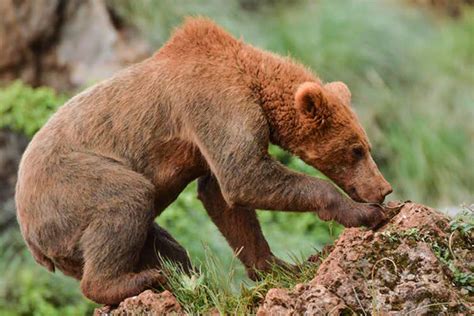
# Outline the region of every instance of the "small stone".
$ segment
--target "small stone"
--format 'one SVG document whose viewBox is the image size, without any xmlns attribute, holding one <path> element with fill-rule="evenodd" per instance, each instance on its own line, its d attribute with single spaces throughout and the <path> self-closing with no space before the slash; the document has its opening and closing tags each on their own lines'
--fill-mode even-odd
<svg viewBox="0 0 474 316">
<path fill-rule="evenodd" d="M 415 280 L 415 275 L 412 274 L 408 274 L 406 278 L 407 280 L 411 281 Z"/>
<path fill-rule="evenodd" d="M 121 302 L 118 307 L 114 308 L 107 306 L 102 307 L 95 310 L 94 316 L 111 316 L 134 315 L 166 315 L 170 314 L 177 315 L 185 315 L 184 311 L 172 293 L 166 290 L 160 293 L 156 293 L 150 290 L 146 290 L 140 294 L 140 295 L 128 298 Z"/>
</svg>

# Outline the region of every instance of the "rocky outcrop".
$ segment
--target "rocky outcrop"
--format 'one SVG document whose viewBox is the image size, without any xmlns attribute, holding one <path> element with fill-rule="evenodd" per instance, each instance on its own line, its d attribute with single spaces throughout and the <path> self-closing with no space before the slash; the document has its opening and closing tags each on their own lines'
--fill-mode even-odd
<svg viewBox="0 0 474 316">
<path fill-rule="evenodd" d="M 373 231 L 357 228 L 346 229 L 337 241 L 334 248 L 320 266 L 315 278 L 307 284 L 297 286 L 292 290 L 274 289 L 269 291 L 257 315 L 272 315 L 327 314 L 338 315 L 344 311 L 378 315 L 433 315 L 468 314 L 473 311 L 472 298 L 466 290 L 456 286 L 453 274 L 454 268 L 460 273 L 471 273 L 474 266 L 474 248 L 472 236 L 462 236 L 455 232 L 450 232 L 448 218 L 433 209 L 415 203 L 407 203 L 402 206 L 399 213 L 380 229 Z M 444 258 L 451 261 L 443 263 Z M 447 266 L 452 263 L 456 268 Z"/>
<path fill-rule="evenodd" d="M 0 2 L 0 11 L 2 15 L 0 24 L 0 81 L 8 81 L 16 79 L 20 79 L 34 86 L 46 85 L 62 91 L 81 86 L 109 77 L 113 73 L 130 63 L 136 62 L 145 57 L 149 50 L 148 45 L 133 33 L 133 29 L 116 22 L 112 17 L 110 9 L 106 5 L 103 0 L 46 0 L 24 1 L 5 0 Z"/>
</svg>

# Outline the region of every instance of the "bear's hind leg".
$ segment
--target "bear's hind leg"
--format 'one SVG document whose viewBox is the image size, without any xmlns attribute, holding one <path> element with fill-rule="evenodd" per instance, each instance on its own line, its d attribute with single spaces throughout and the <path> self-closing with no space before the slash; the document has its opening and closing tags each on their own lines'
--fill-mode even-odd
<svg viewBox="0 0 474 316">
<path fill-rule="evenodd" d="M 154 268 L 161 269 L 162 264 L 162 260 L 167 260 L 180 266 L 184 272 L 189 272 L 191 269 L 191 263 L 186 251 L 166 230 L 155 223 L 153 223 L 149 230 L 145 244 L 141 252 L 139 262 L 137 267 L 137 271 L 140 271 Z"/>
<path fill-rule="evenodd" d="M 146 241 L 147 222 L 150 226 L 151 217 L 145 215 L 150 211 L 151 204 L 139 209 L 134 205 L 133 213 L 127 208 L 128 204 L 124 203 L 123 207 L 99 211 L 109 213 L 105 217 L 91 223 L 85 232 L 81 240 L 84 254 L 84 270 L 81 282 L 81 288 L 85 296 L 96 302 L 110 305 L 118 303 L 124 299 L 138 294 L 147 289 L 164 284 L 165 279 L 161 272 L 158 268 L 148 268 L 144 270 L 139 270 L 139 257 Z"/>
<path fill-rule="evenodd" d="M 162 272 L 156 269 L 137 271 L 141 251 L 145 244 L 148 231 L 152 225 L 155 214 L 153 209 L 155 188 L 146 178 L 114 160 L 98 156 L 80 153 L 69 154 L 67 160 L 70 174 L 67 178 L 67 185 L 72 192 L 82 198 L 74 207 L 81 207 L 80 212 L 76 213 L 78 221 L 87 222 L 79 241 L 79 245 L 83 258 L 83 272 L 81 282 L 81 288 L 84 295 L 96 302 L 106 304 L 116 304 L 128 297 L 136 295 L 148 288 L 157 286 L 165 282 Z"/>
</svg>

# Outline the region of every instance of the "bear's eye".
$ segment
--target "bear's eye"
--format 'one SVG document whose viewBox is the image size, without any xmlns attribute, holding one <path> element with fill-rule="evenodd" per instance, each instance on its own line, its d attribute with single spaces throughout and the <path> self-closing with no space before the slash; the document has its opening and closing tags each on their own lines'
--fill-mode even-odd
<svg viewBox="0 0 474 316">
<path fill-rule="evenodd" d="M 355 159 L 356 158 L 358 160 L 364 157 L 364 148 L 360 146 L 359 146 L 352 148 L 352 153 Z"/>
</svg>

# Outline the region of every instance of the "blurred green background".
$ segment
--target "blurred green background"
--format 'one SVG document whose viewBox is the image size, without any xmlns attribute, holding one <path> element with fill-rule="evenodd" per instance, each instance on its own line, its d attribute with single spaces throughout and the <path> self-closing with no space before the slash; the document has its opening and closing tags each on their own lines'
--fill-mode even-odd
<svg viewBox="0 0 474 316">
<path fill-rule="evenodd" d="M 135 28 L 155 50 L 165 42 L 173 28 L 179 25 L 185 15 L 202 15 L 209 16 L 235 35 L 256 46 L 292 57 L 309 66 L 325 81 L 340 80 L 346 82 L 353 94 L 353 104 L 373 145 L 374 158 L 395 190 L 390 199 L 408 199 L 440 208 L 454 207 L 474 201 L 474 9 L 461 6 L 455 18 L 440 10 L 415 5 L 410 1 L 351 1 L 347 0 L 291 1 L 280 0 L 186 1 L 108 0 L 107 4 L 122 21 Z M 3 232 L 0 241 L 0 315 L 76 315 L 90 313 L 94 305 L 80 295 L 78 283 L 57 273 L 53 275 L 35 263 L 25 248 L 17 229 L 13 227 Z M 259 215 L 266 236 L 275 254 L 286 259 L 291 255 L 304 257 L 334 240 L 342 229 L 337 224 L 321 222 L 312 214 L 271 213 L 262 211 Z M 187 248 L 193 258 L 198 259 L 204 256 L 203 245 L 208 245 L 211 251 L 228 264 L 233 254 L 205 213 L 196 197 L 196 186 L 193 182 L 157 221 L 165 227 Z M 7 128 L 31 137 L 55 109 L 71 96 L 72 92 L 59 92 L 47 87 L 33 88 L 19 80 L 0 87 L 0 128 Z M 290 168 L 314 175 L 319 174 L 298 159 L 272 146 L 270 152 Z"/>
</svg>

